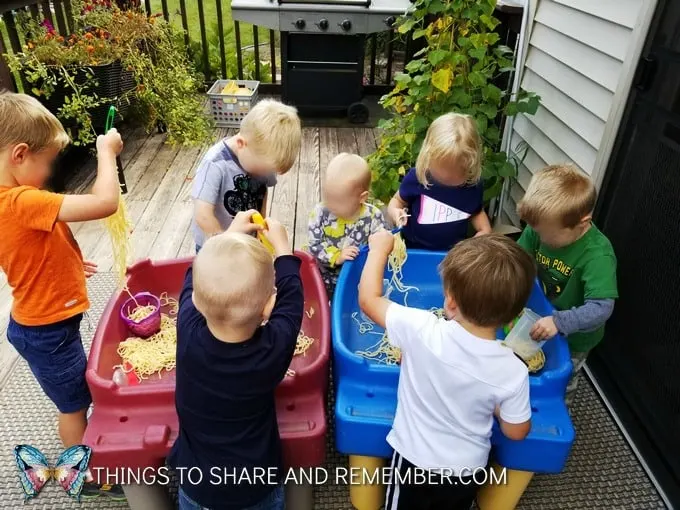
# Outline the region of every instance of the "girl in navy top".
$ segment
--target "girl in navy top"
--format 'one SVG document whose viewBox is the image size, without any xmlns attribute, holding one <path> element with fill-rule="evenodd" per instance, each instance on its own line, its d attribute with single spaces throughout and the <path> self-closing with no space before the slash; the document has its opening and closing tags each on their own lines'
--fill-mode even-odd
<svg viewBox="0 0 680 510">
<path fill-rule="evenodd" d="M 482 144 L 474 118 L 468 115 L 449 113 L 438 117 L 429 128 L 416 164 L 405 176 L 398 191 L 391 200 L 388 207 L 389 214 L 396 225 L 403 226 L 402 233 L 407 247 L 437 251 L 447 251 L 467 236 L 469 221 L 479 235 L 491 232 L 491 225 L 483 207 L 483 188 L 481 180 L 481 156 Z"/>
</svg>

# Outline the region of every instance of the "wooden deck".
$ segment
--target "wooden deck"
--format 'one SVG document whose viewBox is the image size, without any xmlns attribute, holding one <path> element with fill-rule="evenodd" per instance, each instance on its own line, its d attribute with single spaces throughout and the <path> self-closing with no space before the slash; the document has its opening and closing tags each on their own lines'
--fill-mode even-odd
<svg viewBox="0 0 680 510">
<path fill-rule="evenodd" d="M 194 254 L 194 245 L 190 229 L 192 215 L 191 186 L 195 170 L 202 156 L 210 144 L 200 148 L 173 147 L 165 144 L 165 135 L 146 135 L 141 129 L 125 134 L 125 147 L 122 157 L 128 189 L 126 201 L 134 227 L 132 242 L 134 260 L 146 259 L 170 259 Z M 304 127 L 300 156 L 294 167 L 284 176 L 280 177 L 268 201 L 268 214 L 283 222 L 296 249 L 305 245 L 308 213 L 319 200 L 324 169 L 332 157 L 340 152 L 356 153 L 366 156 L 376 149 L 376 131 L 369 128 L 346 128 Z M 96 262 L 100 272 L 111 271 L 113 262 L 111 248 L 102 222 L 84 222 L 70 225 L 79 243 L 85 259 Z M 5 333 L 11 307 L 11 291 L 4 274 L 0 273 L 0 388 L 19 356 L 6 340 Z M 90 187 L 96 174 L 96 162 L 93 158 L 81 168 L 69 183 L 69 192 L 81 193 Z M 229 136 L 235 130 L 217 129 L 215 138 Z"/>
</svg>

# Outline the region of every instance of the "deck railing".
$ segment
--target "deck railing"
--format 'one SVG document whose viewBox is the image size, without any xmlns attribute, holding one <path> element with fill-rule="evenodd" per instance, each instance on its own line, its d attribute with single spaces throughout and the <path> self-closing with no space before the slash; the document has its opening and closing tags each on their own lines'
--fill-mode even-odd
<svg viewBox="0 0 680 510">
<path fill-rule="evenodd" d="M 149 14 L 161 14 L 168 21 L 183 29 L 185 43 L 196 68 L 203 73 L 207 87 L 216 79 L 224 78 L 237 79 L 254 79 L 262 82 L 261 92 L 274 94 L 280 92 L 281 80 L 280 34 L 276 31 L 232 20 L 229 11 L 229 0 L 124 0 L 118 0 L 118 4 L 139 5 Z M 384 93 L 391 88 L 395 74 L 402 70 L 414 50 L 409 42 L 412 38 L 399 34 L 395 30 L 367 36 L 366 44 L 364 82 L 366 93 Z M 73 16 L 71 0 L 5 0 L 0 7 L 0 13 L 3 24 L 0 34 L 0 54 L 8 52 L 20 52 L 24 42 L 17 28 L 17 16 L 22 12 L 41 20 L 48 19 L 62 35 L 69 35 L 73 30 Z M 3 59 L 0 59 L 0 88 L 17 89 L 16 78 L 12 76 Z"/>
<path fill-rule="evenodd" d="M 203 73 L 207 87 L 218 78 L 243 79 L 254 79 L 262 82 L 261 89 L 263 93 L 275 94 L 280 92 L 280 34 L 276 31 L 231 20 L 229 6 L 230 0 L 113 0 L 120 6 L 141 6 L 149 15 L 159 13 L 168 21 L 183 29 L 187 50 L 197 69 Z M 412 41 L 411 34 L 402 35 L 393 30 L 367 36 L 364 63 L 364 89 L 367 94 L 384 94 L 392 88 L 394 77 L 420 48 L 423 40 Z M 0 27 L 0 55 L 9 52 L 20 52 L 24 42 L 16 26 L 17 15 L 23 12 L 40 20 L 48 19 L 62 35 L 69 35 L 73 30 L 73 12 L 71 0 L 1 0 L 0 15 L 3 23 Z M 501 23 L 499 28 L 507 45 L 514 48 L 514 40 L 519 29 L 513 26 L 522 16 L 500 12 Z M 4 60 L 0 57 L 0 88 L 18 89 L 16 81 L 21 77 L 12 76 Z"/>
</svg>

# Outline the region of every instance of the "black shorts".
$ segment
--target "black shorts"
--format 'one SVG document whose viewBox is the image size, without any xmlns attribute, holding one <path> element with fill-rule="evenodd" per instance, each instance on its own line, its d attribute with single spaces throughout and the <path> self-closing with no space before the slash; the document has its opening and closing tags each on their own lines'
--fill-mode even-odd
<svg viewBox="0 0 680 510">
<path fill-rule="evenodd" d="M 475 482 L 472 476 L 463 477 L 449 476 L 423 476 L 424 470 L 418 468 L 395 451 L 391 463 L 391 480 L 387 490 L 384 510 L 469 510 L 473 503 L 479 486 Z"/>
</svg>

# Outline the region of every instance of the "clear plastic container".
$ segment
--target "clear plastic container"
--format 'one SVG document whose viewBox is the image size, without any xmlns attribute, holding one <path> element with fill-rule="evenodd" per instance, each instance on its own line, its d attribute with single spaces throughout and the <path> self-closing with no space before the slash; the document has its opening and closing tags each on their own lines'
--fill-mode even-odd
<svg viewBox="0 0 680 510">
<path fill-rule="evenodd" d="M 537 342 L 531 339 L 530 332 L 535 322 L 542 317 L 526 307 L 514 326 L 507 335 L 505 342 L 508 347 L 512 348 L 515 353 L 526 360 L 532 358 L 542 347 L 545 341 Z"/>
</svg>

